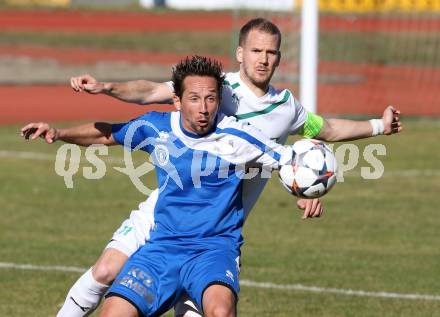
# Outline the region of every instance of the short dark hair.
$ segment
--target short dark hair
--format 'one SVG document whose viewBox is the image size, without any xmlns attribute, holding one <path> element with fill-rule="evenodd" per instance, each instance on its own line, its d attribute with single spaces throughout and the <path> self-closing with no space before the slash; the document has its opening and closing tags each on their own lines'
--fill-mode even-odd
<svg viewBox="0 0 440 317">
<path fill-rule="evenodd" d="M 202 76 L 213 77 L 217 82 L 217 89 L 219 94 L 219 98 L 221 98 L 222 92 L 222 88 L 225 76 L 224 77 L 221 63 L 213 59 L 202 56 L 195 55 L 191 57 L 187 57 L 179 62 L 173 69 L 172 74 L 172 80 L 174 87 L 174 91 L 177 97 L 181 98 L 183 94 L 183 83 L 184 79 L 188 76 Z"/>
<path fill-rule="evenodd" d="M 243 46 L 245 43 L 248 35 L 251 30 L 257 30 L 262 31 L 268 33 L 272 35 L 278 35 L 278 49 L 281 44 L 281 33 L 279 29 L 275 24 L 268 20 L 260 17 L 261 18 L 256 18 L 252 19 L 245 24 L 240 30 L 239 35 L 239 46 Z"/>
</svg>

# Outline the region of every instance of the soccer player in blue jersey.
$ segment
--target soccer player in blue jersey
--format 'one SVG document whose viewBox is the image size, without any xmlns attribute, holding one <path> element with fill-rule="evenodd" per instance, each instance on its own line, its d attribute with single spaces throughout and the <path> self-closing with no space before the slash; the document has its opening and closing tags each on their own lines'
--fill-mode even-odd
<svg viewBox="0 0 440 317">
<path fill-rule="evenodd" d="M 392 134 L 400 131 L 399 112 L 390 106 L 385 109 L 382 118 L 370 121 L 357 121 L 334 119 L 325 119 L 306 111 L 289 90 L 277 89 L 270 85 L 270 81 L 281 57 L 280 49 L 281 35 L 277 27 L 265 19 L 258 18 L 249 21 L 240 29 L 239 44 L 237 51 L 237 60 L 240 64 L 239 72 L 226 73 L 226 77 L 220 109 L 230 115 L 236 115 L 238 119 L 249 122 L 271 138 L 283 143 L 289 134 L 298 134 L 330 141 L 338 141 L 363 138 L 380 134 Z M 154 225 L 153 212 L 157 196 L 156 190 L 147 200 L 139 205 L 139 209 L 132 212 L 129 218 L 122 223 L 121 228 L 132 228 L 128 234 L 122 234 L 123 230 L 118 229 L 98 260 L 72 287 L 58 316 L 80 317 L 94 309 L 128 257 L 149 239 L 149 229 Z M 130 102 L 144 104 L 169 102 L 173 95 L 173 87 L 171 83 L 158 83 L 142 80 L 119 83 L 101 83 L 88 75 L 71 78 L 71 86 L 77 91 L 85 90 L 91 93 L 103 93 Z M 257 177 L 244 182 L 243 201 L 246 215 L 250 212 L 266 184 L 267 180 Z M 323 210 L 319 200 L 300 200 L 298 205 L 304 208 L 303 218 L 320 216 Z"/>
<path fill-rule="evenodd" d="M 245 215 L 242 199 L 243 180 L 248 167 L 258 167 L 267 171 L 277 169 L 283 164 L 290 164 L 293 150 L 273 142 L 261 132 L 247 123 L 218 112 L 224 78 L 219 64 L 203 57 L 196 56 L 179 63 L 173 70 L 173 81 L 175 93 L 173 100 L 178 112 L 166 113 L 151 112 L 129 122 L 121 124 L 96 123 L 65 129 L 55 129 L 44 123 L 30 123 L 21 129 L 22 136 L 35 138 L 42 137 L 49 143 L 60 140 L 81 145 L 99 144 L 112 145 L 120 144 L 132 149 L 139 149 L 150 153 L 155 163 L 160 191 L 154 210 L 155 226 L 151 233 L 149 242 L 140 248 L 127 262 L 109 290 L 100 315 L 105 317 L 122 316 L 157 316 L 171 308 L 184 291 L 194 299 L 199 309 L 207 316 L 235 316 L 239 289 L 238 279 L 240 248 L 243 242 L 241 232 Z"/>
</svg>

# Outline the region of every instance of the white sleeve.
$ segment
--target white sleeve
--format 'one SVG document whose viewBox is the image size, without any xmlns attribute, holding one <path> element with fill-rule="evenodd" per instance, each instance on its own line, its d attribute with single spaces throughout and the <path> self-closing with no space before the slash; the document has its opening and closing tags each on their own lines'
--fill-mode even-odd
<svg viewBox="0 0 440 317">
<path fill-rule="evenodd" d="M 294 118 L 291 125 L 289 129 L 289 134 L 297 134 L 298 132 L 306 122 L 308 112 L 296 98 L 292 95 L 291 96 L 289 101 L 293 110 L 294 114 Z"/>
<path fill-rule="evenodd" d="M 292 149 L 287 146 L 283 146 L 273 141 L 259 130 L 248 123 L 240 122 L 240 124 L 234 128 L 234 130 L 242 131 L 230 136 L 236 144 L 235 163 L 242 164 L 246 164 L 247 166 L 260 167 L 269 170 L 277 170 L 283 165 L 290 164 L 292 157 Z"/>
</svg>

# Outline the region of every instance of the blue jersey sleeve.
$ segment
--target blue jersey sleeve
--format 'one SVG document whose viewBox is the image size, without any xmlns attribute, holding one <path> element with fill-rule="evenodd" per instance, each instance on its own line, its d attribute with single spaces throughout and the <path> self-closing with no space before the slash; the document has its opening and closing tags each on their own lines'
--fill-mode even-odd
<svg viewBox="0 0 440 317">
<path fill-rule="evenodd" d="M 115 141 L 130 150 L 143 150 L 147 152 L 151 152 L 154 142 L 153 140 L 158 136 L 160 129 L 166 119 L 166 113 L 150 112 L 125 123 L 113 124 L 112 127 L 112 135 Z"/>
</svg>

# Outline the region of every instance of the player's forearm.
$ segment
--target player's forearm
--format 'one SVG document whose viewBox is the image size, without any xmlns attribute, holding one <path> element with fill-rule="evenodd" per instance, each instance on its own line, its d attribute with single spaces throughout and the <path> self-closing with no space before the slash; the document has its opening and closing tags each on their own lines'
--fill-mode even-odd
<svg viewBox="0 0 440 317">
<path fill-rule="evenodd" d="M 171 103 L 173 93 L 166 83 L 159 83 L 143 80 L 135 80 L 137 81 L 132 81 L 117 83 L 104 83 L 105 91 L 106 94 L 126 102 L 146 105 L 156 103 Z"/>
<path fill-rule="evenodd" d="M 322 128 L 316 138 L 321 140 L 330 142 L 343 141 L 353 140 L 367 138 L 373 136 L 373 131 L 372 124 L 368 121 L 358 121 L 339 119 L 326 119 Z"/>
<path fill-rule="evenodd" d="M 57 135 L 56 139 L 69 143 L 85 146 L 95 144 L 114 145 L 115 142 L 112 136 L 111 125 L 107 123 L 98 122 L 69 128 L 61 129 L 57 129 Z"/>
</svg>

